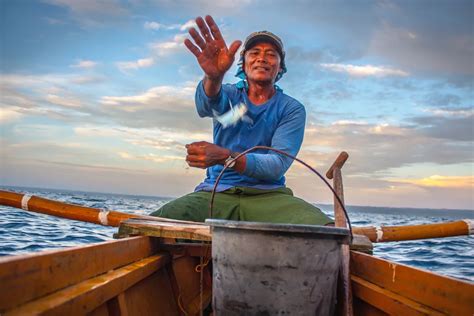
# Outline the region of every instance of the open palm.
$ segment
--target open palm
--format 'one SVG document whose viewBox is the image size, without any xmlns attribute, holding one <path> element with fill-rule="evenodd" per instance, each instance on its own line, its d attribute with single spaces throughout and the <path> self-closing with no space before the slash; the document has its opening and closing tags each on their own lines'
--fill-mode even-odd
<svg viewBox="0 0 474 316">
<path fill-rule="evenodd" d="M 186 46 L 196 57 L 200 66 L 209 78 L 222 78 L 226 72 L 232 65 L 234 61 L 236 53 L 241 44 L 241 41 L 234 41 L 229 48 L 227 46 L 218 27 L 211 16 L 205 16 L 205 21 L 200 17 L 196 18 L 196 23 L 199 29 L 200 33 L 194 28 L 190 28 L 189 32 L 195 43 L 188 39 L 184 42 Z"/>
</svg>

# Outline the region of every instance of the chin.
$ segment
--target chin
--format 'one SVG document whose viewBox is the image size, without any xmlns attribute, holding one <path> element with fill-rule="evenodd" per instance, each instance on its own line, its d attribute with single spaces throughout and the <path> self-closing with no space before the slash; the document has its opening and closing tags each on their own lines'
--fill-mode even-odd
<svg viewBox="0 0 474 316">
<path fill-rule="evenodd" d="M 257 83 L 264 84 L 269 84 L 274 82 L 274 78 L 267 76 L 254 76 L 251 78 L 248 79 Z"/>
</svg>

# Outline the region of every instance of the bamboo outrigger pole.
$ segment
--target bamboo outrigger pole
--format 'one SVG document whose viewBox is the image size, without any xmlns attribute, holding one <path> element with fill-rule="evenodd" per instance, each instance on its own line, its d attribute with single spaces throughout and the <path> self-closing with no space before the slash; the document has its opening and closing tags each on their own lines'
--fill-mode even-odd
<svg viewBox="0 0 474 316">
<path fill-rule="evenodd" d="M 87 207 L 65 203 L 51 200 L 31 195 L 0 190 L 0 204 L 3 205 L 22 209 L 28 211 L 50 215 L 58 217 L 87 222 L 108 226 L 118 227 L 121 221 L 131 218 L 139 218 L 148 217 L 137 215 L 114 211 L 107 211 L 102 209 Z"/>
<path fill-rule="evenodd" d="M 165 218 L 140 215 L 88 207 L 50 200 L 45 198 L 2 190 L 0 190 L 0 205 L 23 209 L 27 211 L 46 214 L 53 216 L 82 221 L 108 226 L 118 227 L 121 222 L 131 218 L 135 218 L 181 224 L 205 225 L 202 223 L 177 220 Z M 421 239 L 460 236 L 474 234 L 474 221 L 469 219 L 456 221 L 432 224 L 401 226 L 386 226 L 376 227 L 372 226 L 362 227 L 353 227 L 353 233 L 366 236 L 373 242 L 386 242 Z"/>
<path fill-rule="evenodd" d="M 468 219 L 458 221 L 417 225 L 395 226 L 384 226 L 376 227 L 372 226 L 364 227 L 353 227 L 353 233 L 367 236 L 372 242 L 386 242 L 410 240 L 436 238 L 469 235 L 474 234 L 474 220 Z"/>
</svg>

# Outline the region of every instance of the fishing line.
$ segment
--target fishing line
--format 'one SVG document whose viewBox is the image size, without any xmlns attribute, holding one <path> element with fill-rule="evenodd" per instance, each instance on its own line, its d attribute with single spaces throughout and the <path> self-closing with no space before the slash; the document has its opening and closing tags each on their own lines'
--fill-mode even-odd
<svg viewBox="0 0 474 316">
<path fill-rule="evenodd" d="M 217 186 L 224 172 L 228 167 L 232 163 L 242 156 L 248 153 L 257 149 L 264 149 L 273 151 L 288 157 L 302 164 L 308 168 L 320 178 L 327 186 L 332 192 L 343 210 L 349 229 L 351 240 L 353 240 L 352 227 L 347 211 L 343 203 L 335 191 L 325 178 L 314 168 L 300 159 L 285 152 L 271 147 L 265 146 L 255 146 L 246 150 L 239 154 L 234 158 L 228 161 L 224 166 L 217 178 L 212 191 L 210 205 L 209 214 L 209 218 L 212 218 L 213 212 L 213 205 Z"/>
</svg>

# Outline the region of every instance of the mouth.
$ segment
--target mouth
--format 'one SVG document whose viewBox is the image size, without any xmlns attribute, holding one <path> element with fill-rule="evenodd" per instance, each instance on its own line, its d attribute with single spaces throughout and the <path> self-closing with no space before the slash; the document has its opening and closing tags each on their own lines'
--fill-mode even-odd
<svg viewBox="0 0 474 316">
<path fill-rule="evenodd" d="M 267 67 L 261 66 L 258 66 L 254 67 L 254 70 L 259 71 L 269 71 L 269 68 Z"/>
</svg>

